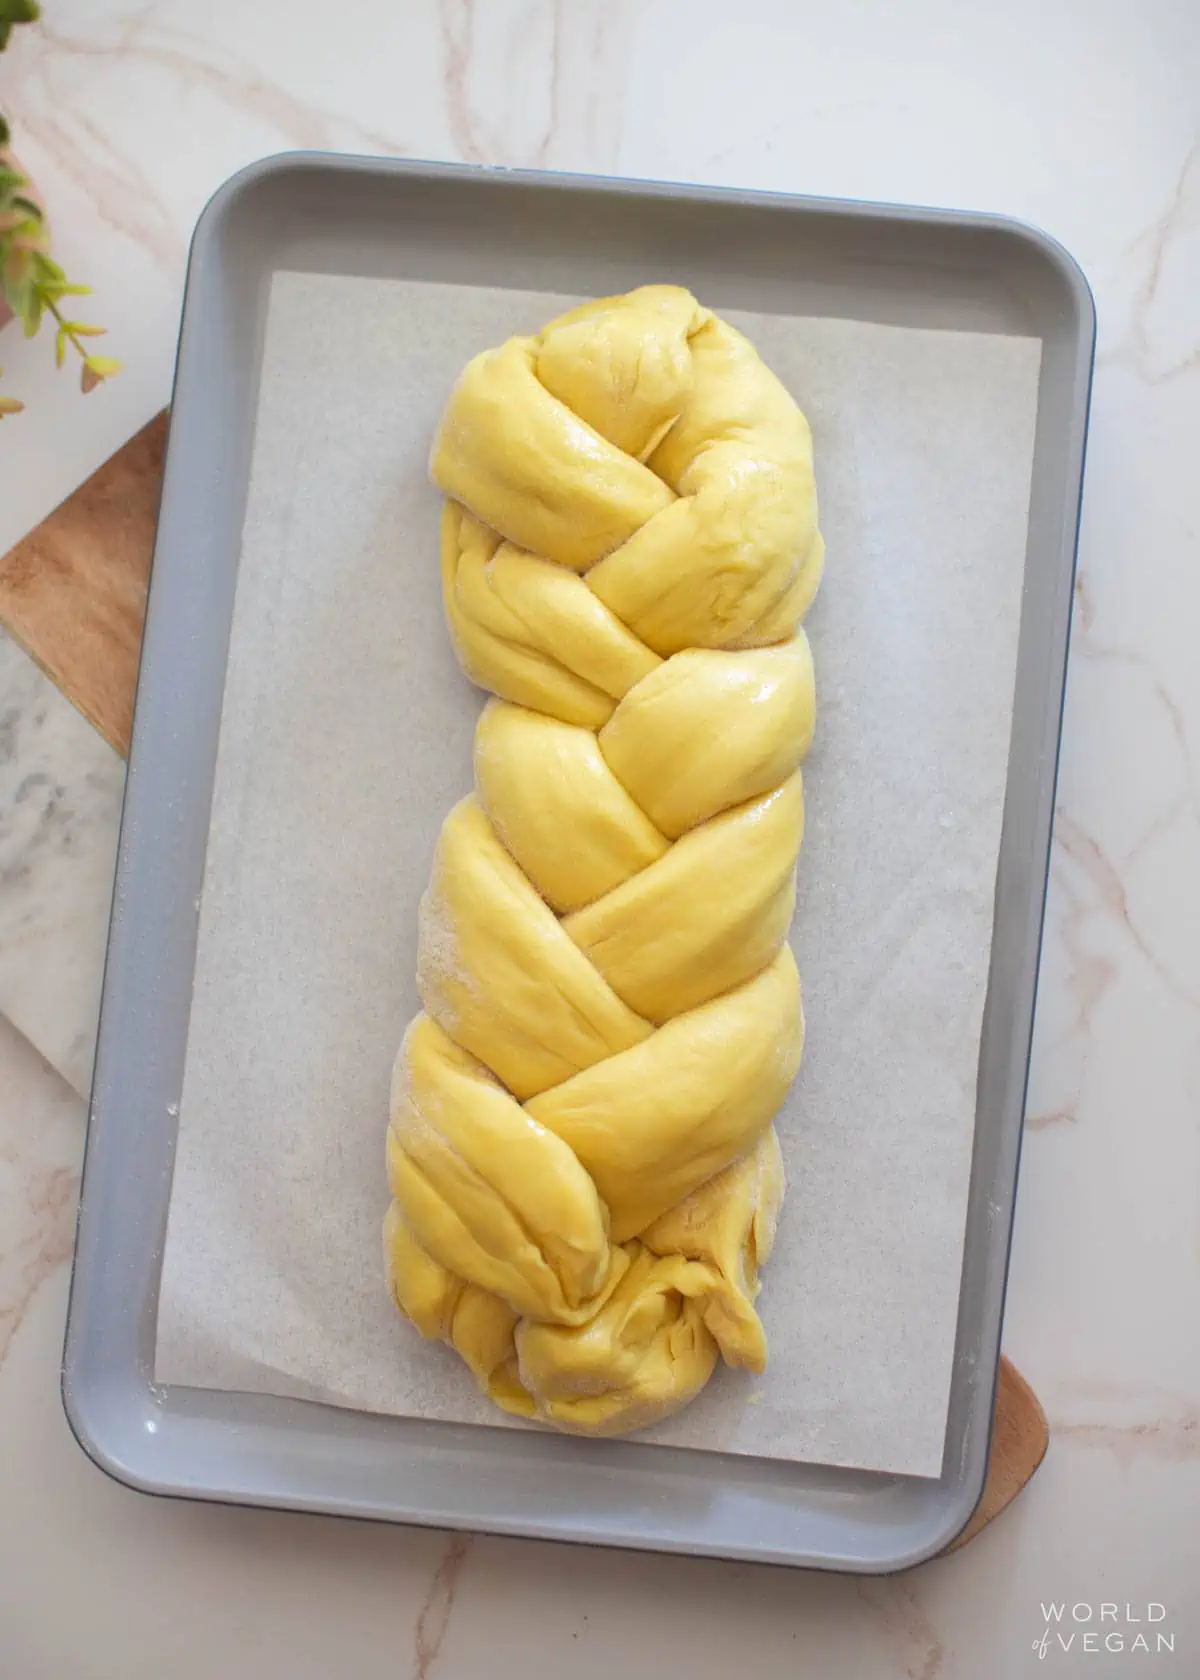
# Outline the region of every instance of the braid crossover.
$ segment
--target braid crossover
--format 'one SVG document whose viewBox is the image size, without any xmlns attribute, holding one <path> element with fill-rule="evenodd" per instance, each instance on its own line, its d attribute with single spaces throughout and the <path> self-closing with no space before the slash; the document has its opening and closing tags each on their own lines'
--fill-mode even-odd
<svg viewBox="0 0 1200 1680">
<path fill-rule="evenodd" d="M 808 422 L 742 335 L 676 286 L 651 286 L 586 305 L 471 361 L 452 393 L 432 448 L 431 475 L 445 496 L 441 561 L 447 622 L 464 672 L 489 694 L 474 739 L 475 790 L 445 818 L 419 920 L 418 988 L 424 1011 L 408 1027 L 394 1069 L 387 1148 L 386 1270 L 395 1302 L 421 1333 L 456 1347 L 483 1391 L 505 1411 L 577 1432 L 608 1435 L 647 1426 L 689 1402 L 718 1362 L 761 1372 L 767 1344 L 754 1304 L 784 1189 L 774 1118 L 799 1067 L 804 1031 L 798 972 L 787 942 L 804 817 L 801 771 L 816 715 L 812 657 L 802 626 L 823 566 Z"/>
</svg>

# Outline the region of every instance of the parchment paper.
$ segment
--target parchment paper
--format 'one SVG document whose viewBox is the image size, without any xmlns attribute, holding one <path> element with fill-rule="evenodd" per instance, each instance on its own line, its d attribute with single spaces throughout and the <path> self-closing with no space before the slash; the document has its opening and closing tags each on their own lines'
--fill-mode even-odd
<svg viewBox="0 0 1200 1680">
<path fill-rule="evenodd" d="M 437 564 L 438 497 L 425 478 L 430 434 L 454 378 L 470 355 L 578 300 L 555 295 L 287 273 L 273 281 L 200 921 L 195 986 L 159 1307 L 156 1376 L 160 1381 L 308 1397 L 365 1410 L 503 1425 L 451 1352 L 422 1342 L 385 1296 L 380 1251 L 388 1074 L 405 1024 L 419 1006 L 413 979 L 417 912 L 441 818 L 469 787 L 472 731 L 482 698 L 459 673 L 441 617 Z M 1032 340 L 730 312 L 797 397 L 813 422 L 828 573 L 808 626 L 818 671 L 818 737 L 805 771 L 808 818 L 793 939 L 805 992 L 809 1037 L 801 1075 L 779 1122 L 791 1188 L 761 1302 L 772 1354 L 765 1378 L 722 1372 L 693 1406 L 646 1437 L 696 1447 L 934 1476 L 941 1472 L 974 1121 L 975 1081 L 1008 746 L 1040 346 Z"/>
</svg>

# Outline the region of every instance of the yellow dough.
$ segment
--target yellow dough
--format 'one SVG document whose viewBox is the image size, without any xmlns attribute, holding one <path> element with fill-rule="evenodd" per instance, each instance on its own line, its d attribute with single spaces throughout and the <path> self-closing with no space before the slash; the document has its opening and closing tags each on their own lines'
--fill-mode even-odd
<svg viewBox="0 0 1200 1680">
<path fill-rule="evenodd" d="M 452 394 L 432 448 L 431 476 L 445 495 L 441 562 L 447 622 L 465 673 L 491 694 L 475 733 L 475 788 L 445 819 L 421 912 L 417 979 L 423 1010 L 406 1031 L 393 1074 L 386 1162 L 392 1200 L 383 1234 L 390 1293 L 419 1332 L 455 1347 L 484 1393 L 507 1412 L 581 1433 L 612 1434 L 648 1426 L 689 1402 L 718 1362 L 762 1372 L 768 1349 L 755 1303 L 785 1184 L 773 1119 L 799 1066 L 804 1032 L 798 974 L 787 941 L 805 813 L 800 768 L 813 734 L 813 663 L 801 622 L 819 584 L 823 561 L 808 422 L 744 337 L 677 286 L 650 286 L 579 308 L 470 362 Z"/>
</svg>

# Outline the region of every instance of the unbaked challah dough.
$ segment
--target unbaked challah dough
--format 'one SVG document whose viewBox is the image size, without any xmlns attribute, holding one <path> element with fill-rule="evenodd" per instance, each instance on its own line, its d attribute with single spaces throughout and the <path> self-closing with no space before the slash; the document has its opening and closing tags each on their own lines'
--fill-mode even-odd
<svg viewBox="0 0 1200 1680">
<path fill-rule="evenodd" d="M 475 789 L 445 819 L 420 917 L 418 985 L 424 1011 L 409 1026 L 394 1067 L 387 1155 L 392 1202 L 383 1233 L 390 1291 L 419 1332 L 454 1346 L 485 1393 L 508 1412 L 582 1433 L 616 1433 L 647 1426 L 689 1402 L 718 1361 L 761 1372 L 767 1345 L 754 1305 L 785 1185 L 773 1119 L 799 1066 L 804 1025 L 796 966 L 787 944 L 804 816 L 800 766 L 812 736 L 815 703 L 812 658 L 801 624 L 823 567 L 808 423 L 744 337 L 676 286 L 653 286 L 583 306 L 470 362 L 451 396 L 432 449 L 431 474 L 444 495 L 442 566 L 447 621 L 464 671 L 490 694 L 475 735 Z"/>
</svg>

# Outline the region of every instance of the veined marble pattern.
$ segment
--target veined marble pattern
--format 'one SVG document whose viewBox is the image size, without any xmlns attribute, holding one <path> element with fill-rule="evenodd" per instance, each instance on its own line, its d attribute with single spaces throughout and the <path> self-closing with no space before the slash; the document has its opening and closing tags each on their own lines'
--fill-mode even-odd
<svg viewBox="0 0 1200 1680">
<path fill-rule="evenodd" d="M 1200 659 L 1200 479 L 1194 467 L 1200 421 L 1200 9 L 1188 0 L 1016 0 L 998 11 L 935 0 L 822 7 L 813 0 L 407 0 L 346 0 L 335 12 L 274 0 L 189 6 L 181 0 L 46 0 L 47 23 L 18 33 L 0 64 L 0 99 L 51 206 L 63 260 L 98 291 L 93 304 L 128 372 L 85 401 L 53 369 L 49 343 L 0 337 L 0 365 L 29 410 L 0 430 L 0 552 L 41 516 L 166 400 L 189 228 L 210 191 L 243 162 L 283 147 L 312 146 L 685 179 L 1002 210 L 1044 225 L 1080 258 L 1097 294 L 1100 337 L 1051 889 L 1005 1343 L 1051 1412 L 1052 1452 L 1030 1490 L 971 1548 L 899 1580 L 866 1582 L 427 1535 L 143 1501 L 102 1481 L 68 1441 L 56 1381 L 81 1106 L 13 1033 L 0 1037 L 0 1326 L 0 1434 L 24 1450 L 0 1456 L 0 1643 L 21 1679 L 353 1671 L 463 1679 L 497 1672 L 497 1651 L 526 1672 L 729 1674 L 751 1650 L 763 1676 L 834 1672 L 859 1680 L 1018 1680 L 1027 1673 L 1129 1673 L 1135 1652 L 1035 1651 L 1045 1602 L 1163 1604 L 1177 1647 L 1158 1672 L 1200 1673 Z M 0 649 L 0 695 L 20 694 L 17 759 L 0 771 L 0 871 L 30 848 L 44 808 L 73 813 L 64 834 L 0 901 L 0 1006 L 79 1087 L 86 1083 L 120 768 L 61 699 Z M 26 775 L 41 773 L 42 805 L 11 803 Z M 11 937 L 18 914 L 39 931 L 27 947 Z"/>
<path fill-rule="evenodd" d="M 89 1091 L 124 773 L 123 762 L 10 638 L 0 632 L 0 1009 L 82 1096 Z"/>
<path fill-rule="evenodd" d="M 5 1019 L 0 1017 L 0 1195 L 0 1356 L 0 1373 L 31 1305 L 45 1282 L 64 1267 L 72 1253 L 84 1138 L 84 1119 L 81 1100 Z"/>
</svg>

